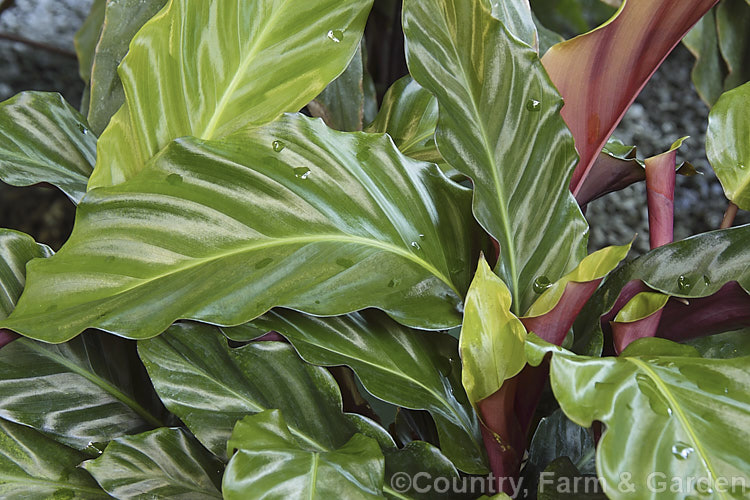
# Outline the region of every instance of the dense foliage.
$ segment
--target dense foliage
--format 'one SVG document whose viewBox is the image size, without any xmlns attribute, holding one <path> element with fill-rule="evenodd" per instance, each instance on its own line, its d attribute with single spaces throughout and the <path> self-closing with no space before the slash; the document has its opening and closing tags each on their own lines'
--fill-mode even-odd
<svg viewBox="0 0 750 500">
<path fill-rule="evenodd" d="M 4 498 L 480 498 L 603 498 L 620 499 L 747 498 L 750 491 L 750 305 L 750 226 L 730 227 L 737 209 L 750 210 L 750 85 L 742 58 L 748 43 L 737 21 L 750 18 L 750 4 L 737 0 L 626 0 L 616 9 L 596 2 L 529 2 L 525 0 L 410 0 L 375 3 L 371 0 L 97 0 L 76 41 L 87 96 L 80 112 L 55 93 L 25 92 L 0 105 L 0 179 L 19 187 L 43 182 L 59 187 L 77 207 L 75 228 L 59 253 L 16 231 L 0 230 L 0 495 Z M 694 72 L 697 88 L 712 107 L 705 150 L 730 202 L 723 228 L 673 243 L 675 176 L 696 174 L 690 163 L 677 164 L 679 140 L 647 160 L 611 136 L 620 119 L 663 59 L 690 32 L 684 42 L 700 55 Z M 588 254 L 585 206 L 595 198 L 645 180 L 652 251 L 630 260 L 628 241 Z M 397 7 L 409 74 L 391 84 L 381 99 L 369 69 L 365 28 Z M 559 30 L 587 24 L 585 14 L 613 14 L 602 27 L 566 41 L 542 25 L 535 14 Z M 724 69 L 713 75 L 705 69 L 707 53 Z"/>
</svg>

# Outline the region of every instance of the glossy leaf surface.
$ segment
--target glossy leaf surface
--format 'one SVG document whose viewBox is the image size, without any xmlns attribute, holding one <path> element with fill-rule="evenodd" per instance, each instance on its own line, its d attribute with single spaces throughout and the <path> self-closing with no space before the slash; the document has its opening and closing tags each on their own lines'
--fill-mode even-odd
<svg viewBox="0 0 750 500">
<path fill-rule="evenodd" d="M 493 272 L 482 257 L 475 277 L 467 295 L 464 319 L 460 337 L 460 350 L 463 367 L 462 376 L 463 383 L 470 401 L 473 405 L 499 391 L 504 381 L 516 375 L 526 364 L 524 347 L 526 331 L 521 321 L 510 312 L 511 302 L 510 290 Z"/>
<path fill-rule="evenodd" d="M 39 183 L 49 183 L 61 189 L 76 204 L 85 193 L 87 181 L 95 163 L 97 139 L 88 129 L 84 117 L 68 104 L 60 94 L 30 91 L 21 93 L 0 104 L 0 178 L 5 183 L 17 186 L 27 186 Z"/>
<path fill-rule="evenodd" d="M 303 0 L 238 2 L 230 0 L 195 2 L 188 0 L 173 0 L 138 32 L 118 70 L 126 94 L 126 103 L 117 113 L 101 138 L 96 168 L 88 188 L 114 185 L 132 177 L 154 156 L 172 140 L 186 135 L 206 139 L 222 138 L 240 129 L 268 123 L 287 111 L 298 111 L 316 96 L 346 68 L 359 43 L 372 0 L 328 0 L 313 3 Z"/>
<path fill-rule="evenodd" d="M 595 30 L 554 46 L 543 56 L 543 63 L 555 85 L 565 100 L 562 115 L 574 135 L 581 158 L 571 181 L 571 190 L 577 195 L 597 156 L 630 105 L 660 64 L 688 31 L 718 0 L 625 0 L 613 18 Z"/>
<path fill-rule="evenodd" d="M 103 11 L 104 18 L 100 27 L 101 33 L 97 35 L 96 51 L 93 55 L 91 68 L 90 101 L 87 117 L 92 130 L 98 135 L 102 133 L 113 116 L 125 101 L 125 93 L 117 71 L 118 66 L 127 53 L 131 41 L 138 30 L 166 4 L 168 0 L 108 0 Z"/>
<path fill-rule="evenodd" d="M 743 210 L 750 210 L 750 112 L 750 82 L 722 95 L 709 114 L 709 123 L 706 140 L 706 150 L 707 156 L 723 187 L 727 198 Z"/>
<path fill-rule="evenodd" d="M 74 37 L 74 43 L 79 65 L 79 74 L 86 85 L 90 83 L 91 72 L 96 46 L 101 32 L 105 9 L 106 0 L 94 0 L 88 15 Z"/>
<path fill-rule="evenodd" d="M 346 365 L 353 369 L 367 391 L 380 399 L 401 407 L 429 411 L 433 417 L 438 430 L 442 451 L 462 470 L 472 473 L 482 473 L 486 470 L 477 417 L 467 399 L 460 381 L 461 371 L 456 340 L 449 335 L 433 332 L 421 332 L 406 328 L 391 320 L 381 313 L 370 311 L 332 318 L 317 318 L 290 311 L 274 310 L 251 324 L 262 331 L 276 331 L 285 336 L 305 361 L 319 365 L 331 366 Z M 249 340 L 228 327 L 224 332 L 233 340 Z"/>
<path fill-rule="evenodd" d="M 26 279 L 26 265 L 31 259 L 50 257 L 53 253 L 47 245 L 37 244 L 32 237 L 23 233 L 8 229 L 0 229 L 0 318 L 5 318 L 12 312 L 24 288 Z"/>
<path fill-rule="evenodd" d="M 382 498 L 384 470 L 384 459 L 376 442 L 358 433 L 338 449 L 311 449 L 308 443 L 298 441 L 292 433 L 278 409 L 245 418 L 236 425 L 229 443 L 230 450 L 237 450 L 230 460 L 223 481 L 223 494 L 227 500 L 246 499 L 262 491 L 266 498 L 290 498 L 298 496 L 309 498 L 346 498 L 369 499 Z"/>
<path fill-rule="evenodd" d="M 201 442 L 217 456 L 225 457 L 227 441 L 236 422 L 245 416 L 271 409 L 279 409 L 286 414 L 293 433 L 301 439 L 320 449 L 339 447 L 356 432 L 355 427 L 342 412 L 341 396 L 333 378 L 325 369 L 305 364 L 288 344 L 277 342 L 257 342 L 233 350 L 218 329 L 205 325 L 181 322 L 157 338 L 139 342 L 139 353 L 164 404 L 185 423 Z"/>
<path fill-rule="evenodd" d="M 97 484 L 86 471 L 79 469 L 78 465 L 87 457 L 82 453 L 51 440 L 36 430 L 0 419 L 0 497 L 9 500 L 22 500 L 32 498 L 54 498 L 58 495 L 69 498 L 86 499 L 104 499 L 109 497 Z"/>
<path fill-rule="evenodd" d="M 400 449 L 385 450 L 385 485 L 390 486 L 391 492 L 386 489 L 386 497 L 397 499 L 407 498 L 413 500 L 451 499 L 456 498 L 455 493 L 449 490 L 445 492 L 437 491 L 434 487 L 425 492 L 424 484 L 418 480 L 416 485 L 412 480 L 409 488 L 404 489 L 399 481 L 399 477 L 404 478 L 404 473 L 413 478 L 418 474 L 422 473 L 421 477 L 425 477 L 424 473 L 429 474 L 431 478 L 445 478 L 450 481 L 459 481 L 460 476 L 454 465 L 443 455 L 439 449 L 428 443 L 421 441 L 412 441 Z M 397 494 L 392 494 L 398 488 Z"/>
<path fill-rule="evenodd" d="M 120 438 L 110 443 L 99 458 L 87 461 L 82 465 L 113 498 L 187 498 L 199 500 L 222 498 L 220 487 L 222 474 L 224 466 L 219 459 L 212 455 L 193 437 L 184 430 L 175 428 L 161 428 L 135 436 Z"/>
<path fill-rule="evenodd" d="M 154 398 L 145 376 L 141 376 L 133 359 L 137 362 L 133 343 L 97 332 L 88 332 L 65 344 L 52 345 L 22 338 L 0 350 L 0 417 L 32 427 L 71 447 L 83 450 L 93 443 L 104 442 L 126 434 L 132 434 L 163 425 L 160 405 L 153 404 Z"/>
<path fill-rule="evenodd" d="M 343 314 L 371 306 L 386 310 L 394 318 L 413 327 L 434 329 L 455 326 L 460 322 L 459 308 L 470 279 L 471 263 L 479 251 L 477 240 L 479 233 L 470 213 L 470 191 L 447 180 L 436 166 L 403 157 L 386 136 L 360 133 L 348 134 L 330 130 L 322 121 L 292 114 L 275 123 L 217 143 L 186 139 L 175 142 L 139 176 L 122 185 L 90 192 L 80 210 L 72 237 L 54 258 L 29 264 L 29 283 L 11 318 L 0 325 L 46 341 L 63 342 L 90 326 L 133 338 L 148 338 L 160 333 L 179 317 L 229 326 L 248 322 L 275 306 L 287 306 L 317 315 Z"/>
<path fill-rule="evenodd" d="M 562 102 L 533 49 L 512 36 L 489 12 L 486 2 L 447 0 L 407 0 L 404 4 L 404 29 L 407 41 L 407 60 L 414 79 L 436 96 L 440 106 L 440 118 L 436 135 L 437 145 L 445 160 L 454 168 L 472 179 L 475 187 L 474 213 L 481 225 L 499 242 L 500 256 L 496 269 L 513 296 L 512 312 L 520 315 L 534 300 L 533 282 L 541 274 L 554 282 L 584 258 L 587 225 L 575 201 L 566 188 L 576 160 L 572 137 L 559 114 Z"/>
<path fill-rule="evenodd" d="M 593 358 L 578 356 L 531 337 L 527 351 L 531 363 L 538 364 L 546 353 L 552 352 L 551 385 L 557 399 L 567 416 L 580 425 L 588 427 L 596 420 L 603 422 L 607 428 L 599 441 L 597 453 L 597 471 L 611 499 L 683 499 L 687 495 L 703 493 L 704 497 L 721 499 L 744 498 L 748 491 L 730 478 L 742 478 L 747 486 L 750 463 L 745 450 L 750 449 L 750 398 L 746 389 L 750 383 L 750 373 L 747 369 L 748 359 L 712 360 L 702 358 L 691 348 L 660 339 L 643 339 L 633 344 L 619 358 Z M 687 484 L 688 477 L 693 478 L 692 491 L 662 491 L 657 488 L 648 488 L 648 477 L 656 472 Z M 632 488 L 620 488 L 623 470 L 630 472 Z M 630 443 L 652 443 L 648 446 L 632 447 Z"/>
<path fill-rule="evenodd" d="M 426 90 L 409 76 L 405 76 L 394 83 L 387 91 L 375 120 L 365 130 L 372 133 L 388 133 L 402 153 L 413 158 L 436 163 L 444 162 L 437 149 L 434 135 L 438 120 L 438 106 L 437 101 L 430 92 Z"/>
</svg>

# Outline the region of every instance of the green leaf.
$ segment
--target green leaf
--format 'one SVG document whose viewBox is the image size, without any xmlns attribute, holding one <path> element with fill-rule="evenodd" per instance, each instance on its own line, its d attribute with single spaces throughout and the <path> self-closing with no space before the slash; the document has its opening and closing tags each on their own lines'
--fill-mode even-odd
<svg viewBox="0 0 750 500">
<path fill-rule="evenodd" d="M 364 85 L 365 73 L 363 59 L 364 39 L 346 70 L 337 79 L 332 82 L 311 102 L 307 106 L 312 116 L 322 118 L 329 127 L 343 131 L 362 131 L 364 124 L 365 100 L 365 89 Z"/>
<path fill-rule="evenodd" d="M 750 356 L 750 328 L 695 339 L 687 342 L 687 344 L 696 348 L 704 358 L 710 358 L 725 359 L 746 356 Z"/>
<path fill-rule="evenodd" d="M 86 461 L 82 465 L 110 495 L 119 499 L 142 498 L 171 498 L 210 499 L 221 498 L 221 479 L 224 466 L 218 458 L 212 455 L 193 437 L 181 428 L 160 428 L 139 435 L 120 438 L 110 443 L 100 457 Z"/>
<path fill-rule="evenodd" d="M 287 416 L 293 433 L 311 446 L 321 448 L 335 448 L 340 446 L 357 431 L 355 424 L 342 413 L 342 404 L 338 386 L 326 369 L 305 364 L 288 344 L 277 342 L 258 342 L 234 349 L 229 347 L 225 338 L 215 327 L 192 323 L 178 323 L 158 338 L 139 342 L 139 353 L 150 375 L 157 392 L 168 409 L 180 418 L 204 445 L 217 456 L 225 457 L 227 441 L 236 422 L 245 416 L 271 409 L 280 409 Z"/>
<path fill-rule="evenodd" d="M 630 323 L 637 322 L 650 316 L 665 306 L 670 296 L 659 293 L 649 292 L 642 292 L 633 297 L 618 313 L 614 320 L 615 322 L 626 323 Z"/>
<path fill-rule="evenodd" d="M 3 182 L 16 186 L 26 186 L 46 182 L 59 188 L 76 204 L 85 194 L 87 181 L 95 163 L 97 139 L 88 129 L 84 118 L 57 93 L 31 92 L 21 93 L 0 104 L 0 178 Z"/>
<path fill-rule="evenodd" d="M 207 139 L 223 138 L 240 129 L 268 123 L 286 111 L 298 111 L 322 91 L 328 83 L 344 71 L 359 44 L 372 0 L 324 0 L 312 3 L 305 0 L 262 0 L 250 2 L 219 0 L 208 2 L 173 0 L 138 32 L 118 70 L 126 94 L 126 103 L 114 116 L 100 140 L 97 166 L 89 184 L 89 189 L 118 184 L 134 176 L 148 161 L 174 139 L 185 136 Z"/>
<path fill-rule="evenodd" d="M 557 305 L 566 289 L 569 283 L 584 283 L 602 279 L 619 265 L 626 257 L 632 247 L 632 243 L 620 246 L 611 246 L 597 251 L 585 257 L 575 269 L 556 282 L 544 288 L 546 284 L 537 282 L 538 286 L 543 292 L 526 313 L 525 317 L 531 317 L 542 316 L 548 313 Z"/>
<path fill-rule="evenodd" d="M 122 185 L 89 192 L 79 210 L 75 228 L 68 242 L 53 258 L 30 263 L 28 285 L 13 315 L 0 325 L 44 341 L 65 342 L 89 326 L 137 339 L 157 335 L 180 317 L 228 326 L 248 322 L 275 306 L 284 306 L 319 315 L 343 314 L 369 307 L 384 309 L 393 318 L 412 327 L 438 329 L 459 324 L 462 295 L 469 285 L 472 261 L 477 257 L 480 232 L 469 214 L 470 191 L 447 180 L 436 166 L 411 160 L 401 155 L 385 135 L 334 132 L 319 121 L 292 114 L 272 124 L 217 143 L 184 138 L 174 143 L 137 177 Z"/>
<path fill-rule="evenodd" d="M 51 498 L 99 499 L 110 498 L 98 486 L 88 473 L 77 466 L 87 457 L 82 453 L 55 442 L 35 430 L 0 419 L 0 497 L 6 500 L 21 500 L 33 498 Z"/>
<path fill-rule="evenodd" d="M 467 295 L 464 319 L 460 336 L 460 350 L 463 366 L 462 377 L 463 385 L 472 404 L 476 404 L 499 390 L 504 381 L 518 374 L 526 364 L 524 348 L 526 330 L 520 320 L 510 312 L 511 300 L 510 292 L 504 282 L 494 274 L 482 256 L 475 277 Z"/>
<path fill-rule="evenodd" d="M 568 457 L 561 457 L 551 462 L 542 474 L 542 481 L 539 486 L 537 500 L 607 500 L 607 496 L 603 492 L 596 475 L 590 474 L 583 474 Z"/>
<path fill-rule="evenodd" d="M 750 385 L 749 358 L 722 360 L 703 359 L 696 354 L 685 357 L 685 349 L 662 339 L 641 339 L 617 358 L 598 358 L 578 356 L 531 336 L 526 349 L 531 363 L 538 364 L 546 353 L 552 352 L 551 383 L 555 396 L 568 417 L 581 426 L 588 427 L 596 420 L 607 426 L 597 446 L 597 471 L 610 499 L 680 499 L 703 492 L 705 498 L 746 498 L 750 460 L 745 450 L 750 449 L 750 395 L 747 390 Z M 649 487 L 649 477 L 664 477 L 668 485 L 675 479 L 686 485 L 680 492 Z M 623 474 L 626 470 L 631 488 L 622 488 Z M 647 446 L 634 447 L 631 443 L 651 443 Z M 745 484 L 738 487 L 738 479 Z"/>
<path fill-rule="evenodd" d="M 105 442 L 120 436 L 139 432 L 163 425 L 160 416 L 163 410 L 160 404 L 146 404 L 147 401 L 158 401 L 150 387 L 142 367 L 138 366 L 134 343 L 97 332 L 88 332 L 65 344 L 52 345 L 21 338 L 0 350 L 0 417 L 35 428 L 62 443 L 78 449 L 85 449 L 93 443 Z"/>
<path fill-rule="evenodd" d="M 380 399 L 401 407 L 430 411 L 438 428 L 442 450 L 460 469 L 470 473 L 486 473 L 484 452 L 477 418 L 460 384 L 461 367 L 458 358 L 456 340 L 447 334 L 420 332 L 402 326 L 378 312 L 372 311 L 331 318 L 317 318 L 290 311 L 274 310 L 250 324 L 263 331 L 276 331 L 285 336 L 305 361 L 314 364 L 328 366 L 347 365 L 355 372 L 368 392 Z M 224 329 L 225 333 L 234 340 L 248 339 L 232 329 Z"/>
<path fill-rule="evenodd" d="M 348 498 L 367 499 L 382 498 L 384 467 L 384 459 L 375 441 L 360 434 L 355 435 L 343 445 L 335 449 L 311 448 L 309 443 L 299 441 L 287 425 L 279 410 L 271 410 L 243 419 L 235 426 L 228 448 L 237 450 L 229 462 L 223 481 L 224 498 L 228 500 L 251 498 L 262 492 L 264 497 L 275 498 L 305 497 L 310 498 Z"/>
<path fill-rule="evenodd" d="M 489 0 L 489 4 L 491 8 L 492 15 L 502 23 L 511 34 L 524 43 L 538 51 L 539 42 L 537 34 L 537 30 L 531 10 L 529 0 Z"/>
<path fill-rule="evenodd" d="M 683 42 L 690 52 L 695 56 L 696 60 L 691 73 L 691 79 L 701 99 L 710 107 L 715 103 L 724 89 L 724 81 L 728 74 L 728 70 L 722 58 L 718 41 L 716 18 L 716 11 L 712 9 L 706 13 L 684 37 Z"/>
<path fill-rule="evenodd" d="M 430 483 L 430 479 L 443 478 L 460 486 L 460 476 L 454 465 L 434 445 L 421 441 L 412 441 L 402 448 L 385 450 L 385 483 L 399 495 L 389 494 L 385 495 L 389 498 L 399 499 L 428 500 L 444 498 L 449 499 L 455 499 L 457 495 L 450 489 L 445 492 L 439 492 L 432 488 L 428 491 L 424 491 L 423 487 Z M 411 479 L 409 488 L 405 490 L 401 482 L 407 477 Z M 425 479 L 423 483 L 419 481 L 414 485 L 414 477 Z"/>
<path fill-rule="evenodd" d="M 45 245 L 36 243 L 31 236 L 10 229 L 0 229 L 0 318 L 6 318 L 13 310 L 25 286 L 26 265 L 31 259 L 48 257 L 53 254 L 52 250 Z"/>
<path fill-rule="evenodd" d="M 103 21 L 101 25 L 101 34 L 96 36 L 98 41 L 91 68 L 90 103 L 87 115 L 88 121 L 95 134 L 101 135 L 112 117 L 125 101 L 125 93 L 116 69 L 128 51 L 130 42 L 138 30 L 166 4 L 168 0 L 111 0 L 106 2 Z"/>
<path fill-rule="evenodd" d="M 750 36 L 747 31 L 747 27 L 750 22 L 750 4 L 745 0 L 722 0 L 716 8 L 716 17 L 718 41 L 721 52 L 727 67 L 728 73 L 724 81 L 724 90 L 730 90 L 750 80 L 750 68 L 747 63 L 750 52 Z"/>
<path fill-rule="evenodd" d="M 512 311 L 518 315 L 534 301 L 533 283 L 537 276 L 544 275 L 554 282 L 578 263 L 585 255 L 587 224 L 568 189 L 568 182 L 577 158 L 572 138 L 559 113 L 563 103 L 545 72 L 534 49 L 517 40 L 488 12 L 486 2 L 446 0 L 407 0 L 404 4 L 404 29 L 407 40 L 407 59 L 411 73 L 418 82 L 437 97 L 441 113 L 435 141 L 442 155 L 451 166 L 471 178 L 475 187 L 474 214 L 482 226 L 499 242 L 500 256 L 496 270 L 510 290 L 513 298 Z"/>
<path fill-rule="evenodd" d="M 631 261 L 610 275 L 581 312 L 575 326 L 576 342 L 574 348 L 577 352 L 590 343 L 601 345 L 600 317 L 612 309 L 624 286 L 634 280 L 640 280 L 653 290 L 671 296 L 686 298 L 706 297 L 715 294 L 728 282 L 735 281 L 746 291 L 750 290 L 750 269 L 747 265 L 747 249 L 750 245 L 750 224 L 725 230 L 712 231 L 657 248 L 638 258 Z"/>
<path fill-rule="evenodd" d="M 747 112 L 750 107 L 750 82 L 741 86 L 722 95 L 712 109 L 709 115 L 709 122 L 706 140 L 706 150 L 707 156 L 722 185 L 726 196 L 730 200 L 743 210 L 750 210 L 750 139 L 750 117 Z"/>
<path fill-rule="evenodd" d="M 434 136 L 438 118 L 438 105 L 436 99 L 409 76 L 405 76 L 397 81 L 389 88 L 384 97 L 378 114 L 375 119 L 365 130 L 373 133 L 388 133 L 402 153 L 413 158 L 440 164 L 444 161 L 437 149 Z"/>
<path fill-rule="evenodd" d="M 84 83 L 89 84 L 91 76 L 91 72 L 96 46 L 101 32 L 104 19 L 105 6 L 106 0 L 94 0 L 89 13 L 80 28 L 76 33 L 74 39 L 74 43 L 79 64 L 79 74 Z"/>
</svg>

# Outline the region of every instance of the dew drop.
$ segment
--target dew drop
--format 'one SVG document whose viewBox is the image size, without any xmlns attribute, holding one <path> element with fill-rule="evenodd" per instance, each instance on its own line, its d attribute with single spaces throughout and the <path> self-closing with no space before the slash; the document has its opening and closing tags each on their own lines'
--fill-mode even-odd
<svg viewBox="0 0 750 500">
<path fill-rule="evenodd" d="M 272 142 L 272 147 L 275 152 L 279 153 L 284 150 L 286 146 L 284 142 L 277 140 L 276 140 Z"/>
<path fill-rule="evenodd" d="M 526 108 L 528 111 L 537 112 L 541 110 L 541 102 L 535 99 L 529 99 L 526 104 Z"/>
<path fill-rule="evenodd" d="M 419 234 L 418 237 L 423 240 L 425 239 L 425 235 L 423 234 Z"/>
<path fill-rule="evenodd" d="M 315 300 L 315 304 L 320 304 L 320 300 Z"/>
<path fill-rule="evenodd" d="M 536 278 L 533 284 L 533 289 L 535 293 L 540 294 L 552 286 L 552 284 L 547 276 L 542 275 Z"/>
<path fill-rule="evenodd" d="M 711 285 L 711 281 L 709 277 L 706 275 L 703 276 L 704 283 L 706 286 L 710 286 Z"/>
<path fill-rule="evenodd" d="M 420 250 L 421 248 L 421 247 L 418 242 L 414 241 L 412 241 L 410 245 L 415 249 Z"/>
<path fill-rule="evenodd" d="M 311 173 L 310 169 L 309 169 L 305 167 L 298 167 L 293 169 L 295 177 L 296 177 L 300 179 L 305 180 L 309 177 Z"/>
<path fill-rule="evenodd" d="M 327 35 L 328 39 L 336 43 L 339 43 L 343 40 L 344 36 L 344 32 L 340 30 L 330 30 Z"/>
<path fill-rule="evenodd" d="M 680 442 L 673 445 L 671 451 L 674 456 L 681 460 L 685 460 L 689 458 L 689 457 L 695 450 L 690 446 Z"/>
<path fill-rule="evenodd" d="M 692 284 L 686 276 L 682 275 L 678 277 L 678 287 L 681 292 L 685 292 L 689 291 L 692 286 Z"/>
<path fill-rule="evenodd" d="M 78 123 L 77 126 L 79 130 L 82 134 L 87 135 L 88 133 L 88 131 L 84 125 L 80 123 Z"/>
<path fill-rule="evenodd" d="M 344 268 L 348 268 L 352 267 L 355 263 L 351 260 L 346 258 L 340 258 L 336 260 L 336 264 Z"/>
<path fill-rule="evenodd" d="M 273 260 L 273 259 L 269 257 L 270 258 L 265 258 L 259 261 L 254 265 L 255 269 L 261 269 L 267 267 Z"/>
<path fill-rule="evenodd" d="M 181 175 L 175 173 L 171 173 L 173 174 L 169 174 L 166 178 L 166 181 L 171 185 L 177 185 L 181 183 L 182 183 L 183 179 Z"/>
<path fill-rule="evenodd" d="M 741 170 L 747 169 L 745 164 L 740 162 L 740 163 L 737 164 L 737 168 Z"/>
</svg>

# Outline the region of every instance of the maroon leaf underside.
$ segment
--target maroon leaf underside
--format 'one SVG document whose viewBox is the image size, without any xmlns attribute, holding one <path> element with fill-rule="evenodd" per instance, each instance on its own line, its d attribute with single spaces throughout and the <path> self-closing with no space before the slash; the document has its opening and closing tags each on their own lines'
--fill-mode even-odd
<svg viewBox="0 0 750 500">
<path fill-rule="evenodd" d="M 575 139 L 580 161 L 573 174 L 570 187 L 577 198 L 600 152 L 627 109 L 665 58 L 689 30 L 719 0 L 627 0 L 617 16 L 601 28 L 554 46 L 543 56 L 542 63 L 565 101 L 562 114 Z M 596 192 L 600 190 L 589 186 L 588 190 Z"/>
<path fill-rule="evenodd" d="M 645 170 L 647 193 L 650 247 L 654 249 L 672 242 L 674 235 L 674 199 L 676 175 L 676 149 L 645 160 Z"/>
<path fill-rule="evenodd" d="M 599 153 L 592 168 L 582 182 L 579 190 L 575 197 L 580 206 L 584 207 L 592 201 L 612 192 L 621 190 L 635 183 L 646 179 L 645 169 L 634 159 L 625 159 L 617 158 L 605 153 Z"/>
<path fill-rule="evenodd" d="M 19 335 L 9 330 L 4 329 L 0 329 L 0 349 L 20 337 Z"/>
</svg>

